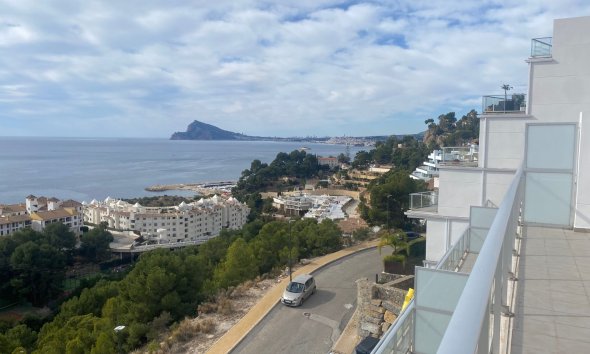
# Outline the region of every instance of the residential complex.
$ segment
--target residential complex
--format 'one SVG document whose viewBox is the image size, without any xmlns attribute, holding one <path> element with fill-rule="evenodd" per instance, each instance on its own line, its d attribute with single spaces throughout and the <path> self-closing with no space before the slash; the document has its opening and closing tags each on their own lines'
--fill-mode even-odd
<svg viewBox="0 0 590 354">
<path fill-rule="evenodd" d="M 444 147 L 438 150 L 433 150 L 433 152 L 428 155 L 428 160 L 423 162 L 423 164 L 415 169 L 410 176 L 413 179 L 427 181 L 435 179 L 439 176 L 439 168 L 446 165 L 477 166 L 478 162 L 478 145 L 472 145 L 460 147 Z M 438 186 L 437 182 L 433 183 Z"/>
<path fill-rule="evenodd" d="M 477 353 L 524 352 L 562 353 L 587 351 L 590 328 L 590 301 L 585 283 L 590 275 L 587 260 L 590 253 L 590 234 L 582 231 L 590 230 L 590 97 L 590 39 L 590 17 L 555 20 L 553 38 L 533 38 L 529 63 L 529 95 L 500 95 L 483 97 L 477 165 L 466 163 L 439 166 L 439 192 L 424 203 L 418 203 L 406 214 L 412 218 L 426 219 L 427 244 L 425 267 L 416 267 L 415 298 L 386 334 L 372 353 Z"/>
<path fill-rule="evenodd" d="M 69 227 L 71 231 L 78 235 L 81 233 L 80 228 L 83 224 L 82 204 L 78 202 L 71 200 L 62 201 L 56 198 L 37 197 L 33 195 L 27 196 L 24 204 L 0 205 L 0 236 L 8 235 L 27 227 L 37 231 L 43 231 L 48 224 L 60 222 Z"/>
<path fill-rule="evenodd" d="M 234 229 L 239 229 L 246 223 L 249 212 L 249 208 L 232 197 L 226 199 L 217 195 L 210 198 L 187 204 L 183 202 L 179 206 L 161 207 L 146 207 L 137 203 L 133 205 L 124 201 L 108 198 L 101 202 L 94 200 L 89 203 L 83 202 L 84 208 L 84 222 L 97 225 L 105 221 L 110 229 L 120 231 L 133 231 L 142 236 L 147 240 L 156 240 L 160 243 L 168 243 L 198 241 L 206 240 L 219 235 L 223 228 Z"/>
</svg>

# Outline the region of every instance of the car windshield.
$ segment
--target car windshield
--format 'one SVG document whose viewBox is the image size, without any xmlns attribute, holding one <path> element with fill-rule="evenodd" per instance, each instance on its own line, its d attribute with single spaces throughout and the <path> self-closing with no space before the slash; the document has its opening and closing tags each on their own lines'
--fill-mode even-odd
<svg viewBox="0 0 590 354">
<path fill-rule="evenodd" d="M 295 293 L 299 293 L 303 292 L 304 286 L 304 284 L 293 282 L 292 282 L 288 285 L 287 290 L 289 292 Z"/>
</svg>

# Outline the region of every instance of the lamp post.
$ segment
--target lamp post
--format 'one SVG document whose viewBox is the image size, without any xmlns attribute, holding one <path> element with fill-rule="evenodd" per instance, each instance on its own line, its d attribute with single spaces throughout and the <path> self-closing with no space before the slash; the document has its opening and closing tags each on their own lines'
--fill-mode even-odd
<svg viewBox="0 0 590 354">
<path fill-rule="evenodd" d="M 386 198 L 387 208 L 387 228 L 388 232 L 390 228 L 389 224 L 389 220 L 390 216 L 389 217 L 390 212 L 389 207 L 389 198 L 393 197 L 392 196 L 390 193 Z"/>
<path fill-rule="evenodd" d="M 292 239 L 291 226 L 291 222 L 293 221 L 295 221 L 290 219 L 288 222 L 289 226 L 289 257 L 288 261 L 289 275 L 290 283 L 292 280 L 292 263 L 291 259 L 292 245 Z"/>
<path fill-rule="evenodd" d="M 507 91 L 511 90 L 513 87 L 507 84 L 503 84 L 501 87 L 504 91 L 505 100 L 504 101 L 504 112 L 506 112 L 507 95 Z"/>
<path fill-rule="evenodd" d="M 116 333 L 117 337 L 118 349 L 118 353 L 121 353 L 121 338 L 120 333 L 127 327 L 124 325 L 119 325 L 115 327 L 114 330 Z"/>
</svg>

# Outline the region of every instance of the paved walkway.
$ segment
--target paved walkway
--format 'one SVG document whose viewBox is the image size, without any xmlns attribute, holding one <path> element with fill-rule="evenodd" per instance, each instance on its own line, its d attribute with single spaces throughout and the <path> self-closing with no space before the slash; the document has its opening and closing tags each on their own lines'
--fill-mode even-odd
<svg viewBox="0 0 590 354">
<path fill-rule="evenodd" d="M 528 227 L 522 244 L 517 285 L 516 305 L 512 338 L 511 354 L 536 353 L 590 353 L 590 233 L 576 232 L 569 230 L 534 227 Z"/>
<path fill-rule="evenodd" d="M 220 338 L 206 353 L 229 353 L 272 309 L 278 302 L 290 279 L 286 278 L 269 290 L 250 310 L 246 315 Z M 325 266 L 335 261 L 365 249 L 376 247 L 378 239 L 370 242 L 351 247 L 316 259 L 309 264 L 302 267 L 293 273 L 293 277 L 302 274 L 312 273 Z"/>
</svg>

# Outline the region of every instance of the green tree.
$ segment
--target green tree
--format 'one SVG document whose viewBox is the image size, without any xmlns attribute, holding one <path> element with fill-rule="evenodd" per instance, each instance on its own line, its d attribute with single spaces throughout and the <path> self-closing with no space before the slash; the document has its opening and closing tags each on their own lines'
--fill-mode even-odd
<svg viewBox="0 0 590 354">
<path fill-rule="evenodd" d="M 38 306 L 45 304 L 61 292 L 63 280 L 65 276 L 65 256 L 55 248 L 47 244 L 43 244 L 39 245 L 31 241 L 29 241 L 17 247 L 12 254 L 10 258 L 10 264 L 16 275 L 11 280 L 11 284 L 20 294 L 28 299 L 33 305 Z"/>
<path fill-rule="evenodd" d="M 367 152 L 363 150 L 356 153 L 355 157 L 352 163 L 352 167 L 359 169 L 364 169 L 368 168 L 370 163 L 372 162 L 372 158 L 369 152 Z"/>
<path fill-rule="evenodd" d="M 103 332 L 99 334 L 97 339 L 96 344 L 92 347 L 91 354 L 111 354 L 119 351 L 116 346 L 115 341 L 111 335 L 107 332 Z"/>
<path fill-rule="evenodd" d="M 389 225 L 400 228 L 405 226 L 407 219 L 404 213 L 409 207 L 409 194 L 425 190 L 424 182 L 410 179 L 408 171 L 393 170 L 386 174 L 369 186 L 370 196 L 370 208 L 361 209 L 361 212 L 368 222 L 374 225 L 385 225 L 389 220 Z"/>
<path fill-rule="evenodd" d="M 71 231 L 69 227 L 60 222 L 56 223 L 52 223 L 46 226 L 42 233 L 48 238 L 49 244 L 60 250 L 71 250 L 75 248 L 77 240 L 76 235 Z"/>
<path fill-rule="evenodd" d="M 32 350 L 37 339 L 37 333 L 25 325 L 21 324 L 10 329 L 3 334 L 0 333 L 0 353 L 18 353 L 20 349 L 24 354 Z"/>
<path fill-rule="evenodd" d="M 258 275 L 257 261 L 251 248 L 242 238 L 238 238 L 231 245 L 228 250 L 225 260 L 216 268 L 214 277 L 216 282 L 221 288 L 225 288 L 237 285 L 246 280 L 252 279 Z"/>
<path fill-rule="evenodd" d="M 82 235 L 81 240 L 80 253 L 90 260 L 95 261 L 99 261 L 108 258 L 110 255 L 110 244 L 113 240 L 113 235 L 102 225 L 99 226 Z"/>
</svg>

